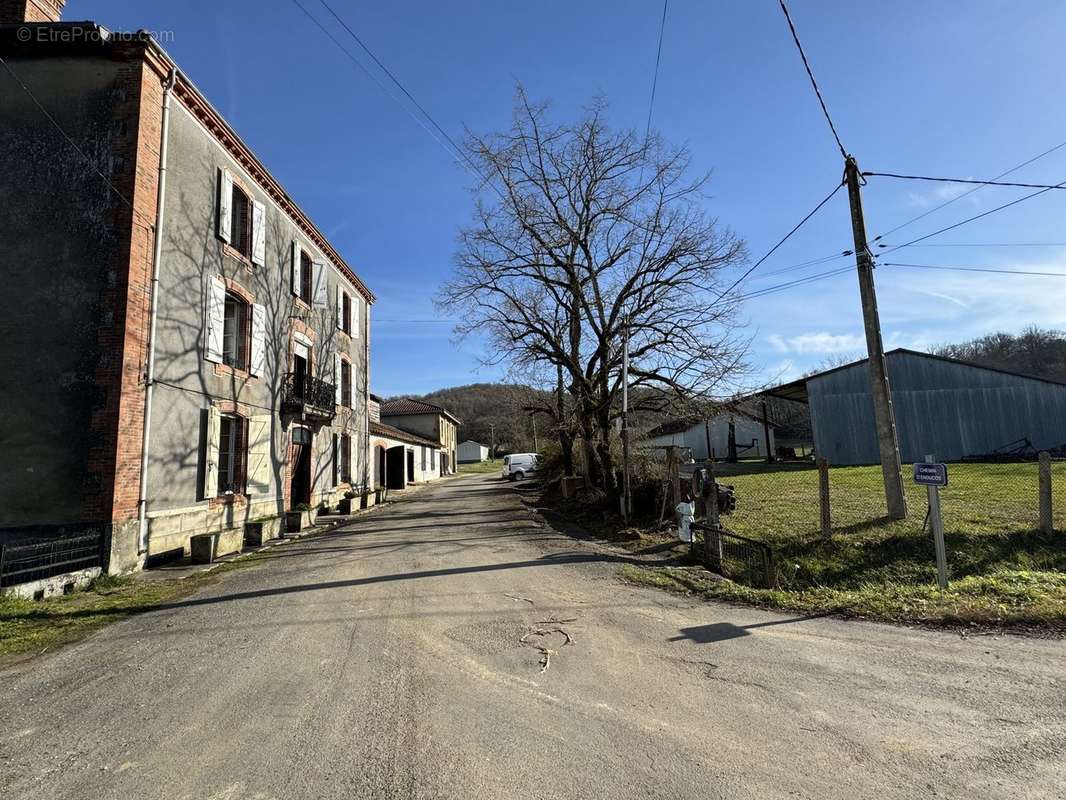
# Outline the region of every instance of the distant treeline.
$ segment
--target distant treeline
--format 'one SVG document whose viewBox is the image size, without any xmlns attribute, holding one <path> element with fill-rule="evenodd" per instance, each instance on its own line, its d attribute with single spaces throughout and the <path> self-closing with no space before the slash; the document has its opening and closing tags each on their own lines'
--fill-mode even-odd
<svg viewBox="0 0 1066 800">
<path fill-rule="evenodd" d="M 1066 332 L 1029 326 L 1017 335 L 1001 332 L 984 336 L 963 343 L 942 345 L 933 349 L 934 353 L 980 364 L 1066 382 Z"/>
</svg>

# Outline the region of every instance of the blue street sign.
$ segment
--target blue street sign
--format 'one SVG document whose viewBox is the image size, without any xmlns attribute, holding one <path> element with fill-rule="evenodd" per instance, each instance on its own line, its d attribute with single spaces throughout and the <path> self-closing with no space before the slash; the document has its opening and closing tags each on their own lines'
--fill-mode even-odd
<svg viewBox="0 0 1066 800">
<path fill-rule="evenodd" d="M 913 464 L 914 470 L 914 482 L 921 485 L 932 486 L 944 486 L 948 485 L 947 465 L 943 463 L 927 463 L 917 462 Z"/>
</svg>

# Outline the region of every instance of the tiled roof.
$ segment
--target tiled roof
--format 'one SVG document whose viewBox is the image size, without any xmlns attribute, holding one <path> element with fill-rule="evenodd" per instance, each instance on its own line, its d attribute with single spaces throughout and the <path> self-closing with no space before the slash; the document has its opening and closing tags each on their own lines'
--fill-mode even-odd
<svg viewBox="0 0 1066 800">
<path fill-rule="evenodd" d="M 423 437 L 417 435 L 383 423 L 370 421 L 369 426 L 370 435 L 375 435 L 411 444 L 421 445 L 431 447 L 436 449 L 441 447 L 441 442 Z"/>
<path fill-rule="evenodd" d="M 461 421 L 443 407 L 422 401 L 408 398 L 397 399 L 381 402 L 381 416 L 394 416 L 428 414 L 440 414 L 448 417 L 457 423 Z"/>
</svg>

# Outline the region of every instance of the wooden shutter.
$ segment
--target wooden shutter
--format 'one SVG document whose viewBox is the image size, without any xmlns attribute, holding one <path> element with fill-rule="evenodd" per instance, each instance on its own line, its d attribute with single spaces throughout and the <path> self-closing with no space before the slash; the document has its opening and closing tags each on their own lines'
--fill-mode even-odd
<svg viewBox="0 0 1066 800">
<path fill-rule="evenodd" d="M 313 305 L 317 307 L 324 308 L 328 308 L 328 298 L 327 273 L 325 263 L 316 261 L 313 264 L 313 281 L 312 285 L 313 293 Z"/>
<path fill-rule="evenodd" d="M 207 499 L 218 495 L 219 444 L 221 415 L 217 408 L 212 406 L 207 409 L 207 422 L 206 443 L 204 457 L 204 482 L 202 488 L 202 498 Z"/>
<path fill-rule="evenodd" d="M 219 238 L 228 243 L 231 243 L 231 207 L 233 188 L 233 181 L 231 173 L 225 168 L 219 168 L 218 192 L 219 190 L 218 205 L 217 234 Z"/>
<path fill-rule="evenodd" d="M 271 482 L 271 429 L 272 417 L 268 414 L 252 416 L 248 420 L 248 429 L 247 444 L 248 448 L 247 465 L 247 490 L 249 494 L 265 494 L 270 492 Z"/>
<path fill-rule="evenodd" d="M 334 359 L 335 402 L 338 407 L 342 404 L 341 366 L 341 359 L 339 354 L 335 354 Z"/>
<path fill-rule="evenodd" d="M 350 331 L 351 338 L 359 338 L 360 331 L 359 318 L 359 310 L 361 301 L 358 295 L 352 295 L 350 303 L 351 314 Z"/>
<path fill-rule="evenodd" d="M 349 483 L 354 485 L 355 482 L 354 477 L 357 470 L 355 457 L 357 436 L 349 436 L 349 443 L 348 441 L 349 450 L 348 457 L 349 473 L 347 477 Z"/>
<path fill-rule="evenodd" d="M 254 201 L 252 211 L 252 248 L 251 259 L 254 264 L 263 266 L 265 262 L 265 205 L 257 201 Z"/>
<path fill-rule="evenodd" d="M 343 305 L 344 292 L 341 286 L 339 284 L 336 289 L 336 304 L 337 326 L 339 330 L 344 330 Z"/>
<path fill-rule="evenodd" d="M 250 371 L 252 375 L 263 376 L 266 368 L 266 357 L 265 306 L 258 304 L 252 304 L 250 308 L 251 313 L 250 354 Z"/>
<path fill-rule="evenodd" d="M 207 288 L 204 338 L 205 342 L 205 358 L 216 363 L 222 363 L 226 287 L 224 282 L 217 276 L 211 276 Z"/>
<path fill-rule="evenodd" d="M 293 294 L 299 295 L 302 284 L 301 275 L 301 252 L 299 244 L 296 240 L 293 240 L 291 250 L 290 289 Z"/>
</svg>

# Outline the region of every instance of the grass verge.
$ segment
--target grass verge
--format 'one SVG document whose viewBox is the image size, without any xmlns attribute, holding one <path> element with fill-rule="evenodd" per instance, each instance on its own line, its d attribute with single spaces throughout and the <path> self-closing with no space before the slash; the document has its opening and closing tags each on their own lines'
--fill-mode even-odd
<svg viewBox="0 0 1066 800">
<path fill-rule="evenodd" d="M 182 579 L 166 580 L 145 580 L 130 576 L 101 576 L 84 590 L 36 602 L 8 597 L 0 597 L 0 664 L 45 651 L 86 636 L 104 626 L 183 598 L 217 581 L 225 573 L 257 564 L 270 557 L 270 551 L 246 555 L 221 565 L 212 570 Z"/>
<path fill-rule="evenodd" d="M 461 463 L 457 465 L 457 470 L 459 474 L 479 474 L 502 473 L 502 460 L 498 459 L 492 459 L 483 462 Z"/>
<path fill-rule="evenodd" d="M 828 613 L 898 623 L 950 625 L 977 625 L 983 627 L 1034 629 L 1049 633 L 1066 633 L 1066 575 L 1056 572 L 1006 571 L 984 576 L 969 576 L 949 583 L 948 589 L 942 592 L 933 584 L 876 583 L 852 589 L 812 588 L 798 590 L 756 589 L 719 578 L 699 568 L 644 567 L 628 565 L 621 567 L 621 577 L 626 581 L 705 598 L 805 613 Z"/>
</svg>

